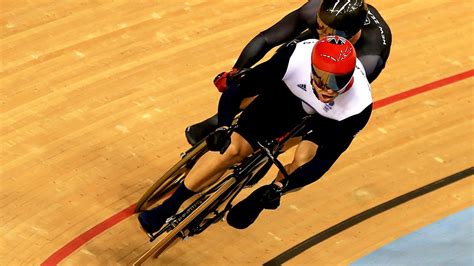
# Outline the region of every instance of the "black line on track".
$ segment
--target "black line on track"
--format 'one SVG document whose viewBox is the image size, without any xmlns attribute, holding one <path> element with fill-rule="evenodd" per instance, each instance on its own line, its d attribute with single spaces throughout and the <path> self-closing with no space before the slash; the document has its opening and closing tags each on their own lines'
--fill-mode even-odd
<svg viewBox="0 0 474 266">
<path fill-rule="evenodd" d="M 347 219 L 307 239 L 265 263 L 262 265 L 269 266 L 280 265 L 295 257 L 310 248 L 335 235 L 351 227 L 372 217 L 397 206 L 416 198 L 463 179 L 474 174 L 474 167 L 470 167 L 462 171 L 429 184 L 419 188 L 381 204 L 358 214 Z"/>
</svg>

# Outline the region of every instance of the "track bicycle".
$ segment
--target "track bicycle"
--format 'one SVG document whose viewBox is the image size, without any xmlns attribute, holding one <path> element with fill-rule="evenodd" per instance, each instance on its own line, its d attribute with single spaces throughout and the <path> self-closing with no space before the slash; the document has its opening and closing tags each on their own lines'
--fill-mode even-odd
<svg viewBox="0 0 474 266">
<path fill-rule="evenodd" d="M 134 265 L 140 265 L 152 255 L 156 258 L 171 245 L 179 239 L 186 239 L 202 232 L 212 224 L 224 219 L 225 215 L 232 207 L 232 202 L 243 188 L 251 186 L 264 177 L 272 165 L 276 166 L 284 176 L 288 177 L 286 170 L 277 157 L 292 146 L 294 139 L 305 133 L 306 123 L 310 116 L 306 116 L 289 132 L 280 138 L 257 143 L 261 147 L 240 163 L 229 168 L 230 172 L 196 196 L 194 200 L 181 211 L 167 219 L 165 225 L 156 233 L 148 234 L 151 242 L 158 241 L 138 258 Z M 184 179 L 199 158 L 209 151 L 205 139 L 197 143 L 187 151 L 181 154 L 181 160 L 169 170 L 151 186 L 139 200 L 136 207 L 136 212 L 147 210 L 152 208 L 161 202 L 171 194 Z M 229 134 L 236 128 L 235 124 L 227 129 Z"/>
</svg>

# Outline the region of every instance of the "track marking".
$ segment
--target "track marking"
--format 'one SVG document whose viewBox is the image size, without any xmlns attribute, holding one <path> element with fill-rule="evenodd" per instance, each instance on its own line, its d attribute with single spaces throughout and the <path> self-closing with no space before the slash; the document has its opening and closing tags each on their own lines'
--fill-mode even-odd
<svg viewBox="0 0 474 266">
<path fill-rule="evenodd" d="M 80 235 L 55 252 L 46 259 L 41 265 L 56 265 L 83 245 L 93 238 L 117 224 L 123 220 L 134 214 L 135 203 L 102 222 Z M 418 87 L 409 90 L 374 102 L 373 107 L 374 110 L 391 104 L 416 95 L 438 88 L 466 79 L 472 77 L 474 74 L 474 69 L 472 69 L 467 71 Z M 285 252 L 283 254 L 263 265 L 278 265 L 273 263 L 281 261 L 280 256 L 286 258 Z M 472 171 L 473 167 L 469 169 L 466 169 Z M 327 230 L 330 230 L 332 227 Z"/>
</svg>

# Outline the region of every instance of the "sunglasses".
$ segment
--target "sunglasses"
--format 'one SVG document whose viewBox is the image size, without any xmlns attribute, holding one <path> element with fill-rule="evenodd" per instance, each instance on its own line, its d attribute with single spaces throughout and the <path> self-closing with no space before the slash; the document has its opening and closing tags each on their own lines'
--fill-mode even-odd
<svg viewBox="0 0 474 266">
<path fill-rule="evenodd" d="M 313 86 L 318 88 L 322 90 L 331 90 L 338 93 L 342 93 L 346 89 L 352 78 L 352 73 L 341 75 L 337 75 L 317 69 L 313 65 L 311 76 L 311 82 Z"/>
</svg>

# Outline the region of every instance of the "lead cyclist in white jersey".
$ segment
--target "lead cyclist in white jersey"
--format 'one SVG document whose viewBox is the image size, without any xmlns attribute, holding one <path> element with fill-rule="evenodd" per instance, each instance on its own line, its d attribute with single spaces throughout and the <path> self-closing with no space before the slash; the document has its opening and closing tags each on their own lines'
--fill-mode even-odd
<svg viewBox="0 0 474 266">
<path fill-rule="evenodd" d="M 263 209 L 274 209 L 278 207 L 281 195 L 285 192 L 305 186 L 319 179 L 348 147 L 357 133 L 366 125 L 372 110 L 372 100 L 370 86 L 361 63 L 357 60 L 354 46 L 343 37 L 329 36 L 318 40 L 312 39 L 286 45 L 269 60 L 253 68 L 240 81 L 241 89 L 259 90 L 259 96 L 244 110 L 239 119 L 237 127 L 230 137 L 229 146 L 219 148 L 220 152 L 209 152 L 201 157 L 174 194 L 161 205 L 149 211 L 139 214 L 139 220 L 144 230 L 150 233 L 158 231 L 169 216 L 174 215 L 184 201 L 218 179 L 228 167 L 237 163 L 259 148 L 258 142 L 279 137 L 290 130 L 299 123 L 304 116 L 311 114 L 313 118 L 307 123 L 310 129 L 303 139 L 317 147 L 309 158 L 301 165 L 290 164 L 286 166 L 289 174 L 288 180 L 278 177 L 272 184 L 264 186 L 256 190 L 247 198 L 231 209 L 227 217 L 228 224 L 236 228 L 245 228 L 252 224 Z"/>
</svg>

